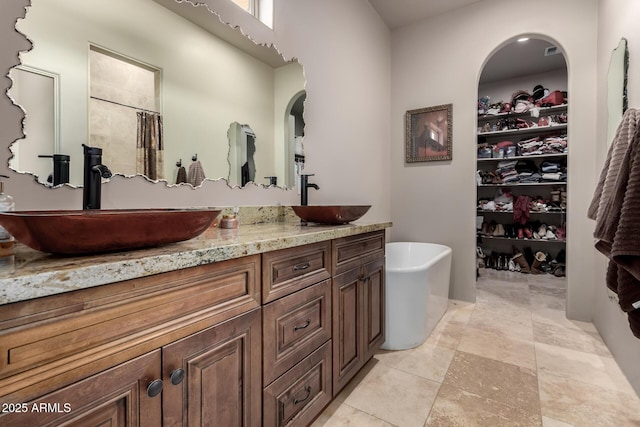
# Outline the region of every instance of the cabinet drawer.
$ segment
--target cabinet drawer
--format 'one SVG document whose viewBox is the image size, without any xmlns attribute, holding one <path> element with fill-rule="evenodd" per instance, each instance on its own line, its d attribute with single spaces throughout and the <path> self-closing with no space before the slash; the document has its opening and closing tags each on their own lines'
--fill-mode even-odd
<svg viewBox="0 0 640 427">
<path fill-rule="evenodd" d="M 50 377 L 64 373 L 66 378 L 73 381 L 181 338 L 204 328 L 259 307 L 260 295 L 259 281 L 260 273 L 260 256 L 256 255 L 98 287 L 71 293 L 65 306 L 65 295 L 15 304 L 8 309 L 27 313 L 7 321 L 13 324 L 6 327 L 0 321 L 0 388 L 9 392 L 37 383 L 43 384 Z"/>
<path fill-rule="evenodd" d="M 270 252 L 263 254 L 262 263 L 262 293 L 263 303 L 273 301 L 313 284 L 331 277 L 331 241 L 326 241 L 313 244 Z"/>
<path fill-rule="evenodd" d="M 332 257 L 333 255 L 333 274 L 337 275 L 355 267 L 359 267 L 364 262 L 377 257 L 384 256 L 385 246 L 385 231 L 379 231 L 333 240 Z"/>
<path fill-rule="evenodd" d="M 268 304 L 263 307 L 263 332 L 264 384 L 268 384 L 306 356 L 331 337 L 331 291 L 330 280 L 327 280 Z"/>
<path fill-rule="evenodd" d="M 263 396 L 263 426 L 307 426 L 320 412 L 331 399 L 332 395 L 331 384 L 331 341 L 329 341 L 271 384 L 265 388 Z"/>
</svg>

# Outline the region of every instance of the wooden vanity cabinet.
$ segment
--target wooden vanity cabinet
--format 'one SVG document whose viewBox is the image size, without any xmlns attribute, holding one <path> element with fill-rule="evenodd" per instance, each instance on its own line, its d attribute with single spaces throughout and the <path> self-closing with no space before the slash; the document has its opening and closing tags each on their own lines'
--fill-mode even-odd
<svg viewBox="0 0 640 427">
<path fill-rule="evenodd" d="M 162 396 L 164 425 L 171 426 L 260 426 L 262 414 L 261 400 L 262 396 L 261 377 L 262 358 L 261 349 L 261 310 L 257 309 L 250 312 L 163 347 L 163 380 L 165 387 Z"/>
<path fill-rule="evenodd" d="M 333 279 L 333 336 L 333 394 L 335 397 L 373 355 L 385 339 L 384 243 L 385 245 L 384 231 L 333 240 L 333 269 L 338 272 Z"/>
<path fill-rule="evenodd" d="M 261 362 L 260 254 L 147 277 L 4 306 L 0 316 L 0 408 L 13 409 L 16 404 L 46 402 L 72 405 L 70 414 L 26 414 L 0 413 L 0 425 L 58 425 L 58 421 L 47 424 L 49 419 L 74 420 L 70 425 L 160 426 L 167 425 L 195 425 L 191 420 L 217 420 L 216 425 L 258 426 L 261 422 Z M 175 370 L 183 369 L 184 377 L 179 382 Z"/>
<path fill-rule="evenodd" d="M 307 426 L 378 349 L 384 340 L 384 230 L 229 260 L 2 306 L 0 313 L 0 406 L 0 425 L 41 425 L 184 426 Z"/>
</svg>

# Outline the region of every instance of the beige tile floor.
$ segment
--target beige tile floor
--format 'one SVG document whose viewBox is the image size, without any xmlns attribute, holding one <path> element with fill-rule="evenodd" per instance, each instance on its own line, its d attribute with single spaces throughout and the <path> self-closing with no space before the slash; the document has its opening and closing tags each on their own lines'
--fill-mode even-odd
<svg viewBox="0 0 640 427">
<path fill-rule="evenodd" d="M 418 348 L 395 352 L 380 351 L 347 386 L 314 422 L 313 427 L 352 426 L 396 426 L 400 427 L 445 426 L 510 426 L 577 427 L 598 426 L 615 427 L 640 426 L 640 400 L 620 370 L 592 324 L 567 320 L 564 313 L 565 280 L 549 275 L 528 275 L 503 271 L 485 270 L 477 283 L 477 300 L 475 304 L 451 300 L 449 309 L 426 342 Z"/>
</svg>

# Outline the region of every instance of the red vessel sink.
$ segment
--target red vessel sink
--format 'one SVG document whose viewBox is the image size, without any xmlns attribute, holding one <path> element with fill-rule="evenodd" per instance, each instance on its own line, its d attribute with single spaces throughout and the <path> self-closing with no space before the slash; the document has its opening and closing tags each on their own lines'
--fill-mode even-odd
<svg viewBox="0 0 640 427">
<path fill-rule="evenodd" d="M 18 241 L 34 249 L 45 252 L 64 255 L 75 255 L 126 250 L 155 246 L 187 240 L 196 237 L 207 229 L 219 214 L 220 210 L 208 208 L 196 209 L 140 209 L 118 210 L 77 210 L 0 212 L 0 224 Z"/>
<path fill-rule="evenodd" d="M 304 221 L 322 224 L 333 225 L 345 224 L 356 220 L 360 218 L 370 209 L 371 205 L 314 205 L 312 206 L 291 206 L 296 215 Z"/>
</svg>

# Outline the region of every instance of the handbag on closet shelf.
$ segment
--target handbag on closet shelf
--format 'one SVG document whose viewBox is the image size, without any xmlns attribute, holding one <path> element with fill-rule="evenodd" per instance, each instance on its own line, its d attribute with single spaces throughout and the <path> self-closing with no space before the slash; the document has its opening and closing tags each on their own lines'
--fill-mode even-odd
<svg viewBox="0 0 640 427">
<path fill-rule="evenodd" d="M 547 96 L 539 100 L 538 104 L 543 107 L 554 106 L 564 104 L 565 100 L 565 97 L 562 91 L 557 90 L 552 92 Z"/>
</svg>

